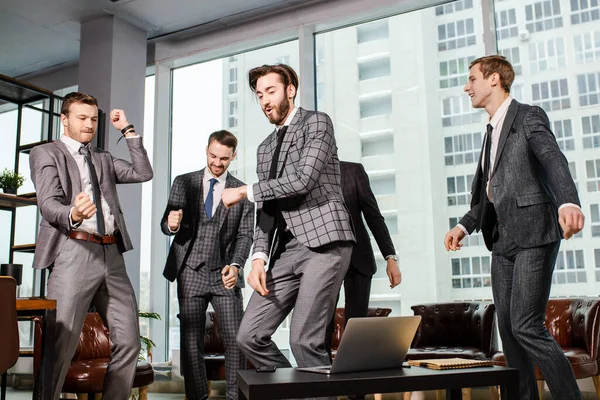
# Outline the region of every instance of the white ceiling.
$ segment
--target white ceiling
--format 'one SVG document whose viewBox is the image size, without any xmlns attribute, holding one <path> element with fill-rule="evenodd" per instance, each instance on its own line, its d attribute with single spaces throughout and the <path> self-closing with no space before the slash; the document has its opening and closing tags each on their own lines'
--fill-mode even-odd
<svg viewBox="0 0 600 400">
<path fill-rule="evenodd" d="M 16 77 L 49 68 L 76 62 L 79 56 L 80 23 L 109 14 L 117 16 L 147 31 L 149 40 L 195 27 L 192 31 L 203 31 L 199 25 L 218 26 L 221 20 L 226 20 L 230 23 L 261 14 L 278 11 L 304 3 L 312 3 L 316 1 L 288 0 L 123 0 L 114 3 L 109 0 L 0 0 L 0 74 Z"/>
</svg>

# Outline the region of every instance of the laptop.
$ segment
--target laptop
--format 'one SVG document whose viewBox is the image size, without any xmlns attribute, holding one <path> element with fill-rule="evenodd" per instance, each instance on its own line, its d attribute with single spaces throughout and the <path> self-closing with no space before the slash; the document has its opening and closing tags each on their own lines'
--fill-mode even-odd
<svg viewBox="0 0 600 400">
<path fill-rule="evenodd" d="M 297 368 L 298 371 L 331 374 L 366 371 L 395 368 L 401 368 L 421 320 L 421 316 L 407 316 L 405 317 L 375 317 L 351 318 L 348 322 L 343 334 L 335 357 L 331 366 Z"/>
</svg>

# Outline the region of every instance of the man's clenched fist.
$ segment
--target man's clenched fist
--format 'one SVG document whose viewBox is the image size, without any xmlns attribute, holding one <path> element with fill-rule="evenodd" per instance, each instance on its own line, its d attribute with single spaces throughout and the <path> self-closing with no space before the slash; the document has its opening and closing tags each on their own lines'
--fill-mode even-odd
<svg viewBox="0 0 600 400">
<path fill-rule="evenodd" d="M 183 213 L 182 209 L 180 209 L 176 211 L 174 210 L 170 211 L 169 215 L 168 216 L 168 224 L 169 228 L 173 231 L 177 231 L 179 228 L 182 218 Z"/>
<path fill-rule="evenodd" d="M 97 211 L 96 207 L 94 203 L 91 199 L 87 193 L 81 192 L 76 196 L 74 206 L 72 210 L 71 217 L 74 222 L 78 222 L 87 219 L 91 218 Z"/>
</svg>

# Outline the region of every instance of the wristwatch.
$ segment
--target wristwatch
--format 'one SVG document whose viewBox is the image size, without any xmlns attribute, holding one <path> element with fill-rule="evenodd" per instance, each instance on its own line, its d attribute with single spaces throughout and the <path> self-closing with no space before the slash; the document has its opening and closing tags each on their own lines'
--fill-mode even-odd
<svg viewBox="0 0 600 400">
<path fill-rule="evenodd" d="M 386 261 L 390 259 L 395 260 L 393 261 L 398 261 L 398 256 L 394 254 L 395 255 L 389 255 L 385 257 L 385 259 Z"/>
</svg>

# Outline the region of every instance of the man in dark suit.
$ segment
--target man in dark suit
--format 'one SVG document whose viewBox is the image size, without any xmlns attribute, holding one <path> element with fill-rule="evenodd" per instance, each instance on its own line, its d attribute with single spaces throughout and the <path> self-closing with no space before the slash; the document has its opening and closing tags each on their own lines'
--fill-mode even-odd
<svg viewBox="0 0 600 400">
<path fill-rule="evenodd" d="M 345 322 L 354 317 L 367 317 L 372 277 L 377 269 L 370 238 L 363 220 L 363 215 L 383 256 L 387 262 L 386 271 L 392 289 L 401 283 L 401 274 L 398 264 L 398 260 L 390 234 L 370 186 L 369 178 L 362 164 L 352 162 L 340 161 L 341 175 L 341 184 L 345 203 L 350 212 L 354 225 L 357 242 L 354 247 L 349 268 L 344 279 L 345 307 Z M 328 331 L 328 338 L 331 343 L 335 318 L 332 318 Z"/>
<path fill-rule="evenodd" d="M 295 71 L 285 64 L 258 66 L 249 72 L 250 87 L 257 95 L 263 111 L 275 129 L 258 147 L 257 158 L 258 183 L 236 189 L 226 189 L 223 193 L 223 203 L 230 206 L 246 198 L 256 202 L 259 212 L 252 266 L 248 282 L 255 291 L 250 300 L 237 337 L 238 343 L 254 365 L 289 367 L 289 362 L 271 339 L 271 335 L 294 308 L 290 328 L 290 344 L 297 363 L 302 367 L 326 365 L 330 362 L 325 344 L 326 328 L 334 312 L 334 302 L 349 264 L 354 236 L 351 220 L 341 193 L 339 164 L 332 122 L 326 114 L 294 107 L 298 80 Z"/>
<path fill-rule="evenodd" d="M 540 367 L 554 399 L 566 400 L 582 398 L 571 367 L 562 350 L 544 326 L 545 312 L 561 237 L 568 239 L 583 228 L 584 220 L 576 188 L 569 171 L 567 162 L 551 132 L 548 117 L 541 108 L 518 103 L 509 94 L 515 71 L 503 56 L 486 56 L 471 62 L 469 80 L 465 87 L 474 108 L 485 108 L 490 120 L 479 162 L 473 182 L 471 207 L 455 227 L 445 235 L 446 250 L 459 250 L 464 236 L 476 230 L 481 230 L 487 247 L 492 253 L 492 288 L 504 352 L 508 365 L 520 369 L 520 400 L 533 400 L 538 398 L 534 364 Z"/>
<path fill-rule="evenodd" d="M 110 116 L 113 126 L 124 134 L 132 162 L 115 158 L 109 153 L 91 144 L 98 125 L 98 110 L 96 98 L 86 94 L 73 92 L 64 97 L 61 112 L 64 134 L 59 140 L 33 148 L 30 155 L 31 176 L 37 192 L 37 203 L 43 218 L 40 224 L 33 264 L 34 269 L 51 269 L 48 281 L 48 297 L 57 300 L 56 333 L 53 383 L 54 399 L 58 399 L 73 356 L 79 342 L 79 338 L 88 309 L 93 304 L 111 332 L 112 353 L 104 382 L 103 397 L 107 399 L 128 399 L 132 387 L 140 346 L 136 298 L 126 271 L 122 253 L 133 248 L 128 234 L 117 194 L 116 184 L 145 182 L 152 178 L 153 172 L 141 139 L 127 120 L 123 110 L 112 110 Z"/>
<path fill-rule="evenodd" d="M 170 281 L 177 279 L 181 344 L 181 355 L 186 396 L 190 400 L 204 400 L 209 396 L 204 359 L 204 340 L 206 313 L 209 301 L 215 309 L 225 349 L 226 393 L 227 399 L 237 399 L 237 370 L 245 367 L 245 360 L 236 343 L 236 336 L 243 313 L 243 305 L 241 289 L 244 285 L 243 277 L 238 279 L 249 254 L 252 243 L 254 205 L 246 200 L 230 208 L 225 208 L 220 201 L 222 191 L 226 188 L 237 188 L 245 184 L 226 171 L 236 154 L 237 140 L 232 133 L 223 130 L 212 133 L 209 138 L 207 150 L 207 167 L 201 170 L 178 176 L 174 180 L 169 199 L 161 224 L 162 232 L 167 235 L 175 235 L 163 274 Z"/>
</svg>

